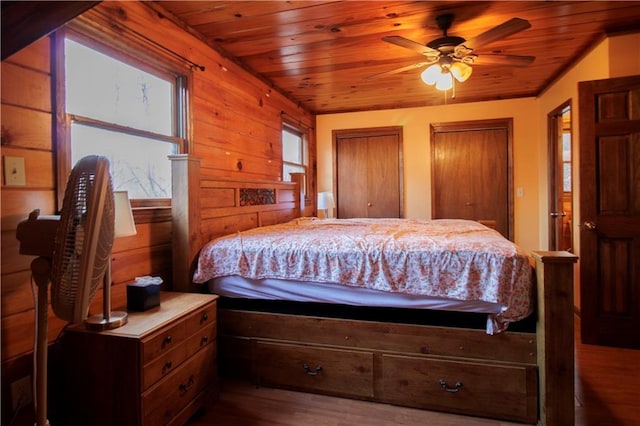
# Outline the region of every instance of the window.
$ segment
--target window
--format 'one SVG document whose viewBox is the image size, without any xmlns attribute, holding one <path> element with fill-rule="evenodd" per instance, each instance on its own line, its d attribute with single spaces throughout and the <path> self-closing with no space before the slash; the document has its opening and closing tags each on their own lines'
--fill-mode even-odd
<svg viewBox="0 0 640 426">
<path fill-rule="evenodd" d="M 303 133 L 285 124 L 282 133 L 282 146 L 283 152 L 282 156 L 283 162 L 283 181 L 291 181 L 290 173 L 304 173 L 304 183 L 302 189 L 306 196 L 308 193 L 306 186 L 308 181 L 307 177 L 308 165 L 308 145 Z"/>
<path fill-rule="evenodd" d="M 563 132 L 562 137 L 562 143 L 563 147 L 562 154 L 563 176 L 563 191 L 568 193 L 572 193 L 572 178 L 571 173 L 572 169 L 571 152 L 571 136 L 570 132 Z"/>
<path fill-rule="evenodd" d="M 65 104 L 66 141 L 71 166 L 84 156 L 94 154 L 106 156 L 110 161 L 114 190 L 127 191 L 131 199 L 166 199 L 171 197 L 171 166 L 168 156 L 183 151 L 185 132 L 185 77 L 167 70 L 149 66 L 108 48 L 82 39 L 68 36 L 64 38 Z"/>
<path fill-rule="evenodd" d="M 572 151 L 571 128 L 571 121 L 570 108 L 568 105 L 562 112 L 562 161 L 563 171 L 562 169 L 563 177 L 563 191 L 566 193 L 572 193 Z"/>
</svg>

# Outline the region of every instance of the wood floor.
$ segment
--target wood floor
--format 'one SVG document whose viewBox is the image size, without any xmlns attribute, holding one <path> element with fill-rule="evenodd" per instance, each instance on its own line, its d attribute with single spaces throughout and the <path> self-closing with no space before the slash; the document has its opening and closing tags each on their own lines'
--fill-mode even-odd
<svg viewBox="0 0 640 426">
<path fill-rule="evenodd" d="M 247 382 L 239 381 L 223 381 L 219 401 L 189 422 L 189 426 L 215 425 L 220 426 L 253 426 L 272 425 L 295 426 L 303 425 L 330 426 L 365 425 L 369 426 L 386 425 L 490 426 L 509 425 L 513 423 L 447 414 L 361 401 L 268 388 L 258 388 Z M 640 425 L 640 350 L 619 349 L 581 344 L 576 337 L 576 426 L 636 426 Z M 578 335 L 580 323 L 576 320 L 576 336 Z"/>
</svg>

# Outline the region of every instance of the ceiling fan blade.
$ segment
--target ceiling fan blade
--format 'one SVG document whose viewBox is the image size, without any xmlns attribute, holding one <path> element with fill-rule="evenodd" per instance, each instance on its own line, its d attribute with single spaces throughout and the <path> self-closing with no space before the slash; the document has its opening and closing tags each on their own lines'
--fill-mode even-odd
<svg viewBox="0 0 640 426">
<path fill-rule="evenodd" d="M 531 24 L 527 20 L 519 18 L 512 18 L 512 19 L 472 38 L 463 42 L 459 46 L 473 51 L 483 47 L 491 43 L 531 27 Z M 456 48 L 456 52 L 458 52 L 458 45 Z"/>
<path fill-rule="evenodd" d="M 434 63 L 436 61 L 427 61 L 425 62 L 421 62 L 413 64 L 399 68 L 384 72 L 376 74 L 366 77 L 366 80 L 370 80 L 375 79 L 386 76 L 391 75 L 418 68 Z"/>
<path fill-rule="evenodd" d="M 413 41 L 400 36 L 387 36 L 382 38 L 382 40 L 414 51 L 418 53 L 422 54 L 426 56 L 439 56 L 440 52 L 425 45 Z"/>
<path fill-rule="evenodd" d="M 525 67 L 533 63 L 536 57 L 532 56 L 506 55 L 499 55 L 483 54 L 476 57 L 473 62 L 474 65 L 500 65 L 521 67 Z"/>
</svg>

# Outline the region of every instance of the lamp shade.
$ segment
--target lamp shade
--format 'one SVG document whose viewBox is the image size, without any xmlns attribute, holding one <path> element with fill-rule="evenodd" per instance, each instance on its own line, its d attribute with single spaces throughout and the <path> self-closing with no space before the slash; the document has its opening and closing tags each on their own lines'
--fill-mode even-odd
<svg viewBox="0 0 640 426">
<path fill-rule="evenodd" d="M 114 191 L 114 198 L 115 220 L 115 228 L 114 237 L 117 238 L 135 235 L 137 232 L 129 200 L 127 191 Z"/>
<path fill-rule="evenodd" d="M 334 198 L 332 193 L 330 192 L 320 192 L 319 194 L 318 192 L 318 197 L 317 208 L 323 210 L 331 209 L 335 207 Z"/>
</svg>

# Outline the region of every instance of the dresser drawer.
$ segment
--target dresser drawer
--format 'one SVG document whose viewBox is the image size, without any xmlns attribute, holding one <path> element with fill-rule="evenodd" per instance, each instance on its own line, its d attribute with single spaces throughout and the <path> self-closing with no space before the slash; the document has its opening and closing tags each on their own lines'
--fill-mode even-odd
<svg viewBox="0 0 640 426">
<path fill-rule="evenodd" d="M 216 345 L 208 344 L 205 348 L 189 359 L 142 395 L 142 412 L 145 425 L 153 426 L 167 424 L 202 391 L 208 386 L 213 385 L 216 377 Z"/>
<path fill-rule="evenodd" d="M 216 323 L 217 314 L 216 309 L 217 304 L 208 304 L 188 316 L 185 321 L 188 333 L 192 334 L 203 328 Z"/>
<path fill-rule="evenodd" d="M 189 357 L 206 345 L 214 343 L 216 338 L 216 328 L 214 323 L 210 323 L 208 327 L 198 331 L 184 341 L 166 352 L 163 352 L 157 357 L 143 367 L 143 376 L 142 380 L 143 386 L 143 390 L 147 390 L 153 384 L 176 369 Z"/>
<path fill-rule="evenodd" d="M 166 328 L 161 331 L 142 341 L 142 363 L 145 364 L 167 353 L 180 346 L 181 342 L 187 337 L 187 331 L 186 326 L 183 320 L 178 320 L 175 324 L 170 327 Z"/>
<path fill-rule="evenodd" d="M 526 422 L 535 423 L 537 418 L 537 380 L 536 367 L 504 364 L 496 364 L 391 355 L 386 354 L 382 356 L 383 386 L 382 401 L 424 408 L 481 416 L 488 416 Z"/>
<path fill-rule="evenodd" d="M 164 356 L 175 348 L 180 347 L 187 338 L 208 326 L 216 323 L 216 303 L 210 303 L 196 310 L 185 317 L 176 321 L 175 324 L 148 338 L 142 342 L 143 347 L 142 352 L 143 364 L 146 364 L 158 357 Z"/>
<path fill-rule="evenodd" d="M 364 398 L 373 398 L 373 353 L 312 346 L 308 346 L 261 341 L 257 341 L 256 346 L 256 353 L 254 370 L 260 383 L 264 384 L 311 391 L 320 391 L 331 394 Z"/>
</svg>

